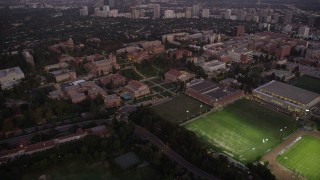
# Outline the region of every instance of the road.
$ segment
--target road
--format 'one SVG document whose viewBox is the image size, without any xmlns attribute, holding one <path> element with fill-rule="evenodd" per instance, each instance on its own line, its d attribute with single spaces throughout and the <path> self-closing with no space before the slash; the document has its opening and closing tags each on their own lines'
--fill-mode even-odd
<svg viewBox="0 0 320 180">
<path fill-rule="evenodd" d="M 53 128 L 47 128 L 45 129 L 30 133 L 19 136 L 14 137 L 6 139 L 0 141 L 0 144 L 4 144 L 6 143 L 12 146 L 17 145 L 22 142 L 25 141 L 27 141 L 31 139 L 33 135 L 40 133 L 44 133 L 52 129 Z M 97 120 L 91 120 L 79 122 L 77 123 L 64 125 L 55 127 L 54 129 L 55 129 L 61 132 L 61 133 L 66 132 L 72 127 L 77 125 L 78 126 L 82 126 L 87 125 L 93 122 L 94 123 L 101 124 L 109 121 L 112 119 L 99 119 Z"/>
<path fill-rule="evenodd" d="M 136 125 L 135 128 L 135 134 L 141 137 L 147 138 L 156 146 L 160 149 L 161 149 L 162 153 L 166 155 L 168 157 L 176 162 L 176 163 L 185 168 L 190 172 L 197 176 L 207 179 L 213 180 L 217 180 L 218 178 L 198 168 L 186 160 L 174 151 L 167 146 L 157 137 L 148 131 L 141 127 Z"/>
</svg>

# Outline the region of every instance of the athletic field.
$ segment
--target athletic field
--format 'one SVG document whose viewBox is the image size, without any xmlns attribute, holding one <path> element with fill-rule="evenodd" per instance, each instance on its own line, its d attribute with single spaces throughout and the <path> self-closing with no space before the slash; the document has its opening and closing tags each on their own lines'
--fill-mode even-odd
<svg viewBox="0 0 320 180">
<path fill-rule="evenodd" d="M 163 118 L 169 121 L 177 123 L 182 122 L 195 117 L 208 111 L 211 110 L 211 107 L 197 100 L 192 98 L 185 95 L 182 95 L 175 97 L 171 100 L 156 106 L 152 107 L 156 112 L 159 115 Z"/>
<path fill-rule="evenodd" d="M 283 154 L 277 158 L 277 162 L 291 170 L 295 173 L 296 173 L 305 177 L 309 180 L 319 180 L 320 178 L 320 158 L 319 154 L 320 150 L 320 139 L 310 136 L 303 136 L 301 140 L 300 140 L 296 143 L 287 151 Z"/>
<path fill-rule="evenodd" d="M 313 77 L 305 75 L 301 77 L 296 80 L 293 84 L 294 86 L 302 88 L 316 93 L 320 93 L 320 79 Z"/>
<path fill-rule="evenodd" d="M 242 99 L 226 107 L 220 111 L 211 113 L 206 116 L 202 116 L 195 120 L 185 125 L 186 128 L 194 132 L 208 143 L 209 147 L 222 151 L 240 161 L 245 163 L 257 160 L 269 150 L 280 142 L 283 137 L 285 137 L 293 132 L 295 128 L 295 124 L 294 120 L 287 116 L 266 108 L 259 104 L 250 100 Z"/>
</svg>

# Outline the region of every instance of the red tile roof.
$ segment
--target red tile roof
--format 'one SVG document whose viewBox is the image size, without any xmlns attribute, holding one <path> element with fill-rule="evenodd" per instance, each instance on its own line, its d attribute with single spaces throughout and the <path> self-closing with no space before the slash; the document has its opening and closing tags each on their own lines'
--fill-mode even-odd
<svg viewBox="0 0 320 180">
<path fill-rule="evenodd" d="M 175 69 L 171 69 L 166 73 L 172 76 L 177 77 L 177 78 L 182 75 L 181 71 L 179 71 Z"/>
<path fill-rule="evenodd" d="M 132 87 L 132 88 L 137 90 L 143 86 L 145 86 L 145 84 L 140 82 L 136 80 L 133 80 L 129 82 L 128 85 Z"/>
</svg>

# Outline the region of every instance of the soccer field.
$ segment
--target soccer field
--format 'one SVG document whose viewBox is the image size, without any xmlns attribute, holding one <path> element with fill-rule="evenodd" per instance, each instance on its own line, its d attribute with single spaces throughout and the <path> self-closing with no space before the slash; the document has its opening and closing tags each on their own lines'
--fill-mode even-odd
<svg viewBox="0 0 320 180">
<path fill-rule="evenodd" d="M 159 115 L 163 118 L 169 121 L 177 123 L 180 122 L 185 121 L 188 119 L 193 118 L 210 110 L 211 110 L 211 107 L 197 100 L 192 98 L 185 95 L 175 97 L 171 100 L 156 106 L 152 107 L 156 112 Z"/>
<path fill-rule="evenodd" d="M 303 136 L 302 139 L 295 144 L 287 151 L 283 154 L 281 156 L 277 157 L 277 161 L 282 165 L 295 172 L 305 177 L 309 180 L 319 180 L 320 178 L 320 173 L 319 169 L 320 167 L 320 158 L 319 154 L 320 150 L 320 139 L 310 136 Z"/>
<path fill-rule="evenodd" d="M 239 100 L 220 111 L 211 113 L 204 117 L 202 116 L 195 120 L 185 125 L 186 129 L 193 131 L 207 142 L 209 146 L 215 149 L 219 149 L 240 161 L 245 163 L 254 161 L 265 154 L 270 149 L 279 143 L 283 137 L 287 136 L 293 132 L 295 128 L 295 124 L 294 120 L 287 116 L 266 108 L 255 102 L 244 99 L 243 100 Z"/>
</svg>

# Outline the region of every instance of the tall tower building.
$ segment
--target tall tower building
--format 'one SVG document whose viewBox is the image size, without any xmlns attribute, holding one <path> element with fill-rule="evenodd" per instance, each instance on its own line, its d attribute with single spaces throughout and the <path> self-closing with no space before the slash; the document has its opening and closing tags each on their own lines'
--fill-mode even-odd
<svg viewBox="0 0 320 180">
<path fill-rule="evenodd" d="M 29 63 L 33 68 L 35 66 L 34 59 L 32 55 L 27 51 L 23 51 L 25 52 L 22 52 L 22 54 L 26 62 Z"/>
<path fill-rule="evenodd" d="M 132 18 L 134 19 L 138 19 L 140 16 L 140 11 L 137 9 L 133 9 L 132 12 Z"/>
<path fill-rule="evenodd" d="M 298 36 L 305 37 L 309 35 L 310 28 L 306 26 L 300 26 L 298 32 Z"/>
<path fill-rule="evenodd" d="M 292 11 L 289 11 L 285 14 L 283 23 L 286 24 L 290 24 L 292 19 Z"/>
<path fill-rule="evenodd" d="M 202 12 L 202 17 L 205 18 L 209 18 L 210 14 L 210 10 L 208 9 L 203 9 Z"/>
<path fill-rule="evenodd" d="M 238 14 L 238 19 L 244 21 L 247 13 L 246 12 L 244 9 L 241 9 Z"/>
<path fill-rule="evenodd" d="M 192 18 L 192 7 L 188 7 L 186 8 L 185 17 L 188 18 Z"/>
<path fill-rule="evenodd" d="M 192 16 L 199 16 L 200 8 L 201 7 L 197 4 L 198 5 L 193 5 L 192 8 Z"/>
<path fill-rule="evenodd" d="M 161 18 L 160 17 L 160 4 L 154 4 L 153 7 L 153 14 L 154 12 L 153 17 L 155 19 Z"/>
<path fill-rule="evenodd" d="M 109 6 L 103 6 L 103 11 L 110 11 L 110 10 Z"/>
<path fill-rule="evenodd" d="M 88 7 L 87 6 L 83 6 L 82 10 L 81 8 L 80 11 L 80 16 L 88 16 Z"/>
<path fill-rule="evenodd" d="M 241 26 L 238 26 L 234 27 L 233 31 L 233 35 L 237 37 L 240 36 L 244 35 L 245 31 L 245 28 L 242 24 Z"/>
<path fill-rule="evenodd" d="M 223 18 L 227 19 L 230 19 L 231 15 L 231 9 L 227 9 L 225 13 L 225 17 Z"/>
<path fill-rule="evenodd" d="M 166 10 L 164 13 L 164 18 L 166 19 L 171 18 L 175 18 L 175 12 L 172 10 Z"/>
<path fill-rule="evenodd" d="M 272 23 L 278 23 L 279 21 L 280 14 L 279 13 L 275 13 L 274 12 L 273 17 Z"/>
</svg>

